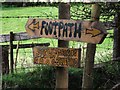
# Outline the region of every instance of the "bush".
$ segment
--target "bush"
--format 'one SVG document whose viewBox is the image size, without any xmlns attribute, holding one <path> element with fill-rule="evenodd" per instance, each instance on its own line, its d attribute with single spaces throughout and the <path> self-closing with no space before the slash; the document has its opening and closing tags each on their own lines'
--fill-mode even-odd
<svg viewBox="0 0 120 90">
<path fill-rule="evenodd" d="M 75 89 L 80 88 L 81 88 L 82 84 L 82 81 L 83 69 L 77 68 L 79 69 L 75 68 L 70 68 L 69 71 L 69 89 L 73 90 L 73 89 L 77 88 Z"/>
<path fill-rule="evenodd" d="M 7 90 L 9 88 L 16 89 L 18 90 L 20 88 L 28 88 L 32 90 L 34 88 L 47 88 L 54 89 L 55 87 L 55 69 L 54 67 L 44 66 L 39 66 L 41 67 L 37 67 L 34 71 L 26 73 L 20 73 L 5 75 L 3 77 L 3 89 Z M 104 89 L 106 88 L 107 90 L 112 88 L 113 86 L 119 82 L 120 82 L 120 62 L 114 62 L 110 63 L 112 62 L 108 63 L 105 63 L 103 67 L 94 69 L 93 77 L 93 81 L 94 85 L 93 83 L 94 90 Z M 69 71 L 69 89 L 71 90 L 77 88 L 79 88 L 80 89 L 82 85 L 82 81 L 83 69 L 77 68 L 79 69 L 74 68 L 70 68 Z"/>
<path fill-rule="evenodd" d="M 53 68 L 46 66 L 41 66 L 43 67 L 39 67 L 35 70 L 33 72 L 23 73 L 12 74 L 6 75 L 3 76 L 3 89 L 6 89 L 10 87 L 11 88 L 54 88 L 54 81 L 55 81 L 54 77 L 54 73 L 51 72 L 54 72 L 54 68 Z"/>
<path fill-rule="evenodd" d="M 105 89 L 109 90 L 110 89 L 116 84 L 119 82 L 120 82 L 120 62 L 116 62 L 112 61 L 112 62 L 105 63 L 103 67 L 102 68 L 98 68 L 94 70 L 94 74 L 93 75 L 94 79 L 93 83 L 94 81 L 94 90 L 96 90 L 100 89 L 100 90 L 104 88 Z"/>
</svg>

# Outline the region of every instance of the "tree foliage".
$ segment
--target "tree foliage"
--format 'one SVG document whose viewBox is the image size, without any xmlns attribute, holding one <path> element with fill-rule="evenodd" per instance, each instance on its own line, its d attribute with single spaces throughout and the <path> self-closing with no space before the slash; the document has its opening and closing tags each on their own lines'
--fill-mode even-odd
<svg viewBox="0 0 120 90">
<path fill-rule="evenodd" d="M 92 4 L 78 3 L 71 3 L 71 9 L 72 7 L 71 12 L 71 17 L 74 19 L 83 19 L 81 20 L 86 19 L 90 19 L 91 17 L 91 8 Z M 101 9 L 100 13 L 101 11 L 101 15 L 100 19 L 104 21 L 108 21 L 113 20 L 114 17 L 116 13 L 120 12 L 120 2 L 115 3 L 109 2 L 105 3 L 97 3 L 100 5 Z M 74 18 L 75 17 L 77 18 Z"/>
</svg>

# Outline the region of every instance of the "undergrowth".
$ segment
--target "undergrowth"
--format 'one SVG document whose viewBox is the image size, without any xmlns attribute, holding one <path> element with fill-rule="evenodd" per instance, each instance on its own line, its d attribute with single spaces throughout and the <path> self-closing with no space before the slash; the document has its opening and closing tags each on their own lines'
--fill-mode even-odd
<svg viewBox="0 0 120 90">
<path fill-rule="evenodd" d="M 6 75 L 3 75 L 3 89 L 6 90 L 10 88 L 15 89 L 24 88 L 28 88 L 33 90 L 33 88 L 47 88 L 54 89 L 55 87 L 55 72 L 56 68 L 54 67 L 44 66 L 40 66 L 42 67 L 37 67 L 34 71 L 25 73 L 18 73 Z M 120 63 L 118 62 L 108 62 L 110 63 L 105 63 L 104 66 L 103 66 L 99 68 L 95 68 L 93 74 L 93 84 L 94 82 L 93 86 L 94 90 L 104 89 L 107 90 L 111 89 L 114 85 L 120 82 Z M 70 89 L 77 88 L 81 88 L 82 82 L 83 69 L 81 68 L 69 68 L 69 87 Z"/>
</svg>

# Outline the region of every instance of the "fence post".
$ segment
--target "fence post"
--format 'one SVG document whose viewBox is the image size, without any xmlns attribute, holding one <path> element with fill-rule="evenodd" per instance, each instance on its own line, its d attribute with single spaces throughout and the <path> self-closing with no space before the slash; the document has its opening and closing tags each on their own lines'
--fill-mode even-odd
<svg viewBox="0 0 120 90">
<path fill-rule="evenodd" d="M 10 63 L 11 69 L 11 73 L 13 73 L 13 66 L 14 62 L 13 57 L 13 43 L 14 37 L 13 32 L 10 32 Z"/>
<path fill-rule="evenodd" d="M 68 89 L 68 68 L 62 67 L 57 67 L 56 70 L 56 90 L 59 89 L 69 90 Z M 66 3 L 60 3 L 59 6 L 59 19 L 70 19 L 70 4 Z M 69 42 L 67 41 L 62 40 L 58 40 L 58 47 L 68 47 L 69 46 Z"/>
<path fill-rule="evenodd" d="M 9 57 L 8 51 L 8 49 L 9 51 L 8 46 L 5 46 L 1 45 L 0 48 L 1 52 L 0 50 L 0 60 L 1 66 L 0 64 L 1 73 L 4 74 L 8 74 L 9 72 L 9 62 L 8 55 Z"/>
<path fill-rule="evenodd" d="M 88 43 L 87 46 L 86 55 L 84 68 L 83 75 L 82 90 L 84 90 L 88 89 L 92 90 L 93 86 L 93 79 L 92 75 L 94 64 L 94 60 L 96 49 L 96 44 L 92 44 Z M 94 21 L 99 20 L 100 12 L 100 8 L 98 4 L 97 3 L 93 5 L 92 8 L 91 17 L 93 22 Z"/>
</svg>

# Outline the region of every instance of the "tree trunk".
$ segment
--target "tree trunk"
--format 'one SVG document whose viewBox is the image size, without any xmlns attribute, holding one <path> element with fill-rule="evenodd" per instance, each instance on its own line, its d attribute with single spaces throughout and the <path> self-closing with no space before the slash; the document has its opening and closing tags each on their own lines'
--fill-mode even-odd
<svg viewBox="0 0 120 90">
<path fill-rule="evenodd" d="M 82 90 L 86 90 L 87 89 L 91 90 L 93 87 L 93 79 L 92 75 L 94 64 L 94 58 L 96 50 L 96 44 L 92 44 L 88 43 L 87 45 L 86 56 L 84 68 L 83 75 Z M 94 21 L 99 20 L 100 12 L 100 8 L 98 4 L 94 4 L 92 8 L 91 15 L 91 16 L 92 19 L 90 20 Z"/>
<path fill-rule="evenodd" d="M 114 30 L 114 38 L 113 51 L 113 60 L 115 60 L 120 61 L 120 12 L 116 14 L 115 18 L 115 22 L 116 26 Z"/>
<path fill-rule="evenodd" d="M 56 70 L 56 89 L 61 89 L 68 90 L 68 68 L 62 67 L 57 67 Z M 59 19 L 70 19 L 70 5 L 69 4 L 61 3 L 59 5 Z M 67 41 L 62 40 L 58 40 L 58 47 L 68 47 L 69 46 L 69 42 Z"/>
</svg>

